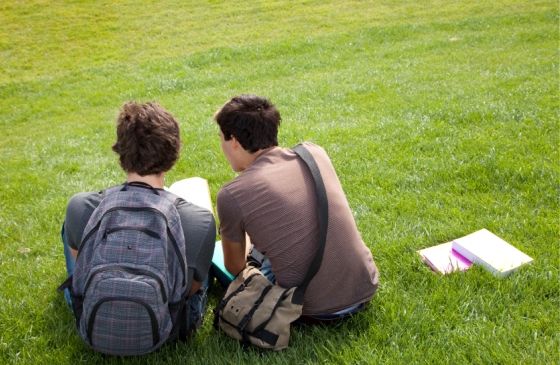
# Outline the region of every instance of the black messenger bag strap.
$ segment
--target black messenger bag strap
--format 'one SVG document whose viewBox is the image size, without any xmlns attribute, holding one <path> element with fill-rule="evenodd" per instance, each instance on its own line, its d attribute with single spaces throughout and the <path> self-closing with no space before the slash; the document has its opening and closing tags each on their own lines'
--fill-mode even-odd
<svg viewBox="0 0 560 365">
<path fill-rule="evenodd" d="M 319 233 L 318 240 L 319 246 L 316 254 L 310 266 L 302 283 L 296 289 L 292 298 L 292 303 L 303 305 L 304 295 L 308 285 L 318 271 L 322 262 L 325 246 L 327 233 L 328 219 L 328 203 L 326 191 L 320 171 L 315 160 L 311 154 L 302 144 L 299 144 L 292 149 L 305 163 L 309 169 L 313 178 L 314 182 L 317 199 L 317 208 L 319 228 Z"/>
</svg>

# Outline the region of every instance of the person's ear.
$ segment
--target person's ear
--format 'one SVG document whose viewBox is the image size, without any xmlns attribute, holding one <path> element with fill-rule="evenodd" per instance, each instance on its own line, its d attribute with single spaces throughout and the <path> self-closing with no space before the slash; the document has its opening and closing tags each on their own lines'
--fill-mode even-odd
<svg viewBox="0 0 560 365">
<path fill-rule="evenodd" d="M 230 138 L 232 142 L 232 146 L 234 149 L 238 149 L 238 148 L 242 147 L 238 140 L 237 140 L 235 136 L 232 135 Z"/>
</svg>

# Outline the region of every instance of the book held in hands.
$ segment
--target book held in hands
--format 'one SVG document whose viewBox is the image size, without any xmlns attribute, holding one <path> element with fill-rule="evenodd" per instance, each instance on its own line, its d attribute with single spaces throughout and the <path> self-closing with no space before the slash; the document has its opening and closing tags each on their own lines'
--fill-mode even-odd
<svg viewBox="0 0 560 365">
<path fill-rule="evenodd" d="M 200 177 L 191 177 L 173 183 L 167 190 L 186 200 L 187 201 L 206 209 L 213 213 L 211 198 L 207 180 Z"/>
</svg>

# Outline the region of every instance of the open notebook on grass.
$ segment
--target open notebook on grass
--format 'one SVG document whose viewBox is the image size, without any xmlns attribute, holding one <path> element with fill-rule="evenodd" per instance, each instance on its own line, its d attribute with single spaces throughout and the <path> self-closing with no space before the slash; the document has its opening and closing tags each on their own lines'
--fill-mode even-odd
<svg viewBox="0 0 560 365">
<path fill-rule="evenodd" d="M 491 232 L 485 229 L 481 230 L 460 238 L 456 239 L 452 242 L 453 249 L 466 258 L 477 264 L 481 265 L 495 275 L 501 277 L 509 274 L 521 266 L 531 262 L 533 259 Z"/>
<path fill-rule="evenodd" d="M 443 274 L 447 274 L 456 271 L 462 271 L 466 270 L 474 264 L 480 265 L 494 274 L 501 277 L 509 274 L 521 266 L 532 261 L 532 258 L 528 256 L 486 229 L 482 229 L 463 237 L 455 239 L 453 241 L 431 247 L 417 251 L 422 258 L 422 260 L 436 272 Z"/>
</svg>

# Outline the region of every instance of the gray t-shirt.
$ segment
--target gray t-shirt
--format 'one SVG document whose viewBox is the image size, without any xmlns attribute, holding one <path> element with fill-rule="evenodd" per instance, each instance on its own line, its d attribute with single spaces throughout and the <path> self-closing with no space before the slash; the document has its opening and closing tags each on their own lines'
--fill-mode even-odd
<svg viewBox="0 0 560 365">
<path fill-rule="evenodd" d="M 201 282 L 206 279 L 215 247 L 216 229 L 215 221 L 212 213 L 205 209 L 186 201 L 180 201 L 177 205 L 184 233 L 186 245 L 186 255 L 188 270 L 188 282 L 191 283 L 193 278 L 197 281 Z M 71 248 L 78 249 L 81 241 L 84 230 L 91 215 L 102 199 L 102 191 L 98 192 L 85 192 L 74 195 L 70 200 L 67 207 L 64 229 L 65 240 Z"/>
<path fill-rule="evenodd" d="M 255 248 L 269 258 L 278 284 L 284 287 L 293 287 L 301 283 L 317 250 L 318 222 L 316 207 L 316 195 L 312 177 L 304 163 L 292 150 L 278 147 L 274 147 L 264 151 L 251 166 L 222 188 L 218 195 L 217 204 L 222 239 L 227 239 L 234 242 L 242 242 L 247 232 Z M 333 313 L 349 306 L 367 301 L 374 295 L 378 284 L 378 272 L 370 251 L 361 238 L 348 203 L 330 159 L 322 148 L 307 142 L 306 147 L 314 157 L 321 172 L 328 198 L 329 217 L 326 246 L 321 267 L 307 289 L 304 300 L 303 313 L 307 315 Z"/>
</svg>

